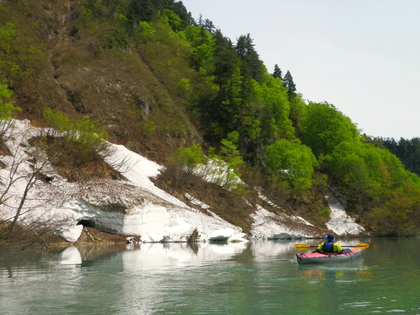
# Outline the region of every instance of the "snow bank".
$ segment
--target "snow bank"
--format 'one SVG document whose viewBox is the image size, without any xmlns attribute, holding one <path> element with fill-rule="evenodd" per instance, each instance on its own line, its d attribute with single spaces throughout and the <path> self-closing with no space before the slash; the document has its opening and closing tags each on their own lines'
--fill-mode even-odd
<svg viewBox="0 0 420 315">
<path fill-rule="evenodd" d="M 192 237 L 197 241 L 223 239 L 230 242 L 247 241 L 241 229 L 227 222 L 212 212 L 210 207 L 193 196 L 185 195 L 189 200 L 203 209 L 205 213 L 191 207 L 154 185 L 150 179 L 157 176 L 164 167 L 122 146 L 109 143 L 110 153 L 105 159 L 110 165 L 124 176 L 124 181 L 98 180 L 80 183 L 71 183 L 57 174 L 48 163 L 43 169 L 52 180 L 48 182 L 37 181 L 28 194 L 20 219 L 22 224 L 38 221 L 43 221 L 55 226 L 57 232 L 70 242 L 77 242 L 82 230 L 81 222 L 88 222 L 97 229 L 128 235 L 140 235 L 143 242 L 185 242 Z M 23 195 L 27 181 L 27 175 L 31 173 L 34 163 L 42 162 L 40 157 L 36 162 L 28 153 L 32 149 L 28 141 L 32 137 L 37 135 L 43 130 L 31 126 L 28 120 L 14 120 L 14 128 L 9 130 L 7 145 L 13 156 L 0 156 L 0 160 L 7 166 L 0 170 L 0 186 L 4 192 L 8 186 L 7 199 L 0 207 L 0 219 L 9 220 L 13 218 Z M 304 227 L 312 225 L 301 217 L 278 216 L 258 206 L 255 213 L 251 215 L 253 221 L 251 235 L 253 239 L 263 239 L 278 235 L 294 238 L 313 237 Z M 336 204 L 332 203 L 332 215 L 327 227 L 337 234 L 356 234 L 364 229 L 353 222 Z M 287 220 L 295 222 L 303 228 L 297 228 L 284 224 Z M 271 202 L 261 194 L 260 198 L 266 202 Z"/>
</svg>

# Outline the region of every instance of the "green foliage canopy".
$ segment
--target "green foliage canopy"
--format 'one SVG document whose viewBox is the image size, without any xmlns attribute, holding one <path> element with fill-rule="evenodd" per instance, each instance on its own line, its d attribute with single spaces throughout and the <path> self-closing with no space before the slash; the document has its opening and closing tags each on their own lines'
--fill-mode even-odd
<svg viewBox="0 0 420 315">
<path fill-rule="evenodd" d="M 360 136 L 356 127 L 349 118 L 345 116 L 332 105 L 326 103 L 309 103 L 299 124 L 300 129 L 302 136 L 303 143 L 309 146 L 318 158 L 332 153 L 336 146 L 345 141 L 359 140 Z"/>
<path fill-rule="evenodd" d="M 420 188 L 407 183 L 388 194 L 386 201 L 379 206 L 374 208 L 370 216 L 370 220 L 376 225 L 375 229 L 377 234 L 383 236 L 402 236 L 413 235 L 414 231 L 418 228 L 418 223 L 420 208 Z"/>
<path fill-rule="evenodd" d="M 378 148 L 371 144 L 363 143 L 359 141 L 344 141 L 335 147 L 334 151 L 326 159 L 324 164 L 330 176 L 340 187 L 350 201 L 354 201 L 358 206 L 359 215 L 363 214 L 363 208 L 372 201 L 376 202 L 384 198 L 396 189 L 407 183 L 419 187 L 418 180 L 409 172 L 405 170 L 400 160 L 399 160 L 387 150 Z"/>
<path fill-rule="evenodd" d="M 279 176 L 289 182 L 299 193 L 303 193 L 312 186 L 312 177 L 314 172 L 314 168 L 318 165 L 316 159 L 311 150 L 306 146 L 301 144 L 299 140 L 289 141 L 285 139 L 282 139 L 267 147 L 265 151 L 265 160 L 268 169 L 273 176 Z"/>
</svg>

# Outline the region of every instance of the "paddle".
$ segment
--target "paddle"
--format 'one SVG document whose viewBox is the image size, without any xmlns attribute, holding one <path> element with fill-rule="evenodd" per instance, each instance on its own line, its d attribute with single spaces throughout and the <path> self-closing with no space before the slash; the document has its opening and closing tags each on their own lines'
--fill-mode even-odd
<svg viewBox="0 0 420 315">
<path fill-rule="evenodd" d="M 313 247 L 319 247 L 315 245 L 299 244 L 294 244 L 295 248 L 303 250 L 312 248 Z M 369 248 L 370 244 L 366 243 L 362 243 L 358 244 L 349 246 L 341 246 L 344 247 L 348 247 L 364 249 Z"/>
</svg>

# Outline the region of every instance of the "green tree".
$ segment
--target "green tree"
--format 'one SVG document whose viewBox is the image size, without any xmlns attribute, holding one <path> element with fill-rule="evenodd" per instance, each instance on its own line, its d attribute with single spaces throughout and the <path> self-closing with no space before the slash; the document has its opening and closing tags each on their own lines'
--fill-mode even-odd
<svg viewBox="0 0 420 315">
<path fill-rule="evenodd" d="M 203 27 L 190 25 L 191 26 L 186 27 L 183 33 L 184 33 L 186 40 L 191 44 L 192 50 L 192 54 L 191 58 L 193 66 L 197 71 L 203 71 L 203 70 L 207 73 L 211 73 L 213 70 L 213 66 L 211 62 L 213 59 L 214 43 L 213 38 L 210 32 Z"/>
<path fill-rule="evenodd" d="M 336 146 L 332 154 L 327 157 L 324 164 L 325 168 L 333 181 L 338 184 L 342 193 L 350 204 L 355 205 L 355 208 L 360 216 L 364 216 L 366 211 L 376 205 L 381 204 L 384 199 L 393 191 L 407 184 L 420 187 L 418 183 L 418 179 L 405 170 L 401 162 L 387 150 L 378 148 L 371 144 L 358 141 L 345 141 Z"/>
<path fill-rule="evenodd" d="M 256 103 L 255 95 L 261 81 L 265 69 L 254 47 L 253 41 L 250 36 L 250 33 L 245 36 L 240 36 L 235 47 L 235 50 L 239 58 L 240 79 L 239 92 L 239 102 L 236 113 L 237 119 L 232 128 L 240 133 L 239 148 L 241 152 L 244 156 L 248 156 L 255 148 L 255 144 L 248 131 L 251 129 L 256 130 L 260 124 L 260 120 L 256 112 L 260 106 L 260 104 Z"/>
<path fill-rule="evenodd" d="M 255 117 L 260 121 L 260 136 L 254 140 L 261 146 L 265 147 L 282 138 L 293 139 L 294 137 L 294 129 L 292 125 L 292 121 L 289 119 L 290 111 L 290 104 L 288 100 L 286 89 L 282 86 L 281 82 L 266 72 L 262 77 L 261 82 L 258 87 L 254 89 L 255 99 L 253 106 L 256 111 Z"/>
<path fill-rule="evenodd" d="M 282 76 L 282 72 L 278 65 L 276 64 L 275 63 L 274 70 L 274 71 L 272 75 L 275 79 L 276 78 L 283 80 Z"/>
<path fill-rule="evenodd" d="M 283 82 L 284 86 L 286 87 L 288 92 L 289 100 L 293 99 L 296 95 L 296 86 L 293 80 L 293 78 L 290 72 L 291 71 L 287 71 L 284 77 Z"/>
<path fill-rule="evenodd" d="M 106 130 L 101 125 L 90 120 L 87 116 L 83 116 L 81 120 L 73 120 L 67 117 L 66 115 L 59 111 L 54 113 L 50 108 L 46 107 L 44 110 L 44 118 L 51 127 L 60 132 L 64 139 L 70 143 L 74 143 L 83 151 L 89 153 L 93 150 L 99 152 L 104 149 L 104 140 L 106 140 L 108 136 Z"/>
<path fill-rule="evenodd" d="M 257 81 L 260 80 L 263 73 L 263 66 L 262 62 L 259 58 L 259 56 L 254 47 L 253 41 L 249 33 L 245 36 L 243 35 L 239 37 L 236 44 L 235 49 L 241 61 L 241 74 L 244 78 L 249 77 Z"/>
<path fill-rule="evenodd" d="M 398 142 L 393 139 L 387 139 L 377 138 L 373 140 L 377 144 L 382 145 L 389 150 L 389 151 L 397 156 L 408 170 L 420 176 L 420 138 L 417 137 L 410 140 L 405 139 L 401 138 Z"/>
<path fill-rule="evenodd" d="M 14 107 L 14 103 L 15 102 L 10 99 L 13 95 L 12 91 L 9 90 L 7 85 L 5 84 L 0 84 L 0 122 L 7 120 L 13 117 L 14 113 L 15 113 L 20 110 L 20 108 L 15 106 Z"/>
<path fill-rule="evenodd" d="M 174 155 L 171 157 L 170 161 L 185 167 L 187 172 L 192 172 L 195 167 L 200 164 L 203 164 L 205 160 L 205 157 L 199 144 L 194 144 L 190 147 L 178 148 Z"/>
<path fill-rule="evenodd" d="M 356 127 L 349 118 L 345 116 L 332 105 L 325 103 L 309 103 L 302 118 L 299 123 L 299 127 L 302 135 L 303 143 L 309 146 L 318 158 L 332 153 L 335 147 L 344 141 L 360 140 L 360 136 Z"/>
<path fill-rule="evenodd" d="M 220 154 L 222 158 L 228 165 L 230 169 L 232 169 L 235 174 L 239 176 L 240 175 L 238 167 L 244 163 L 241 155 L 238 149 L 239 137 L 239 132 L 235 131 L 228 134 L 227 138 L 221 141 Z"/>
<path fill-rule="evenodd" d="M 24 36 L 26 35 L 20 33 L 15 24 L 11 23 L 6 23 L 4 27 L 0 27 L 0 83 L 7 83 L 9 87 L 15 89 L 22 88 L 29 90 L 33 83 L 32 80 L 35 76 L 39 74 L 43 65 L 40 59 L 43 55 L 40 49 L 36 48 L 35 40 Z M 30 93 L 35 93 L 34 91 L 30 91 Z"/>
<path fill-rule="evenodd" d="M 291 184 L 295 191 L 295 194 L 299 196 L 306 191 L 312 186 L 312 178 L 317 162 L 315 157 L 311 151 L 307 146 L 301 144 L 299 140 L 290 141 L 283 139 L 267 147 L 265 154 L 265 160 L 268 170 L 274 179 L 277 176 L 279 176 Z"/>
<path fill-rule="evenodd" d="M 202 17 L 201 14 L 198 23 L 198 25 L 203 27 L 211 33 L 214 34 L 216 30 L 216 28 L 212 21 L 208 19 L 202 20 Z"/>
<path fill-rule="evenodd" d="M 381 182 L 376 180 L 373 176 L 374 170 L 365 162 L 368 157 L 375 159 L 374 152 L 368 152 L 368 147 L 360 142 L 354 141 L 344 141 L 335 147 L 334 151 L 328 158 L 325 164 L 332 180 L 337 184 L 349 203 L 355 204 L 358 215 L 363 216 L 365 207 L 373 200 L 378 200 L 380 196 L 384 191 L 381 187 Z M 374 164 L 371 160 L 369 164 Z"/>
<path fill-rule="evenodd" d="M 398 189 L 391 192 L 387 197 L 387 201 L 380 206 L 375 208 L 372 212 L 371 218 L 370 218 L 375 225 L 374 227 L 375 233 L 381 236 L 401 236 L 414 235 L 416 232 L 416 224 L 412 217 L 413 213 L 419 212 L 420 199 L 419 201 L 420 189 L 409 184 L 405 184 Z"/>
<path fill-rule="evenodd" d="M 214 83 L 217 87 L 217 95 L 213 98 L 203 100 L 199 105 L 201 114 L 202 122 L 205 127 L 205 136 L 211 143 L 219 143 L 228 133 L 237 129 L 238 114 L 240 103 L 240 79 L 239 58 L 234 50 L 232 42 L 219 31 L 214 34 L 214 51 L 213 55 L 214 73 Z"/>
<path fill-rule="evenodd" d="M 187 26 L 191 24 L 193 19 L 181 1 L 178 2 L 173 0 L 130 0 L 127 16 L 129 20 L 133 25 L 137 25 L 139 21 L 144 21 L 149 22 L 153 21 L 158 18 L 163 11 L 166 10 L 166 16 L 169 20 L 169 24 L 172 26 L 174 31 L 179 31 L 183 29 Z"/>
<path fill-rule="evenodd" d="M 235 131 L 228 134 L 226 139 L 222 139 L 219 151 L 219 154 L 216 154 L 214 149 L 211 147 L 208 154 L 210 159 L 207 161 L 208 167 L 207 167 L 209 174 L 205 177 L 210 178 L 210 181 L 230 190 L 238 189 L 243 184 L 240 180 L 241 173 L 240 172 L 240 167 L 244 162 L 238 148 L 239 138 L 239 133 Z"/>
</svg>

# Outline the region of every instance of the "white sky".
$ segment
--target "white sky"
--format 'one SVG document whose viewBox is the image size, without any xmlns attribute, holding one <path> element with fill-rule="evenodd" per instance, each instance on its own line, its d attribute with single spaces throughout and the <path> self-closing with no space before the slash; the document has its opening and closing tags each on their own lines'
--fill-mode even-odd
<svg viewBox="0 0 420 315">
<path fill-rule="evenodd" d="M 289 70 L 293 77 L 298 92 L 302 94 L 304 99 L 316 102 L 326 101 L 334 105 L 354 122 L 362 132 L 372 136 L 377 136 L 409 139 L 420 136 L 420 126 L 418 122 L 420 111 L 420 0 L 260 0 L 182 0 L 183 4 L 196 20 L 202 14 L 203 19 L 208 19 L 235 43 L 238 37 L 249 33 L 254 42 L 256 50 L 270 73 L 273 73 L 274 65 L 278 64 L 284 74 Z"/>
</svg>

